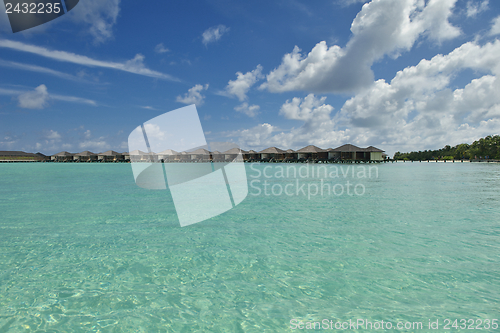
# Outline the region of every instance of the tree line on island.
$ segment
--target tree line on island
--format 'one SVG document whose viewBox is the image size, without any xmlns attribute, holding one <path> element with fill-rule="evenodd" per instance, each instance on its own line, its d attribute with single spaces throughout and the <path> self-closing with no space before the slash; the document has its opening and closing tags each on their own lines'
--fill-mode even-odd
<svg viewBox="0 0 500 333">
<path fill-rule="evenodd" d="M 393 158 L 396 160 L 410 160 L 414 161 L 425 160 L 458 160 L 467 159 L 471 160 L 484 159 L 491 159 L 500 160 L 500 135 L 496 135 L 492 136 L 488 136 L 475 141 L 471 144 L 462 143 L 453 147 L 447 145 L 443 148 L 436 150 L 415 151 L 406 153 L 396 152 Z"/>
</svg>

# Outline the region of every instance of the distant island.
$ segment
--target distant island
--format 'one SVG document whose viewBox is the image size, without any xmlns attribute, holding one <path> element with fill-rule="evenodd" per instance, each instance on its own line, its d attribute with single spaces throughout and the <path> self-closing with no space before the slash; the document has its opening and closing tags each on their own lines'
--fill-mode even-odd
<svg viewBox="0 0 500 333">
<path fill-rule="evenodd" d="M 435 150 L 415 151 L 406 153 L 396 152 L 393 158 L 395 160 L 407 160 L 411 161 L 432 160 L 480 160 L 484 159 L 489 160 L 500 160 L 500 135 L 496 135 L 492 136 L 488 136 L 475 141 L 471 144 L 462 143 L 453 147 L 446 145 L 443 149 Z"/>
</svg>

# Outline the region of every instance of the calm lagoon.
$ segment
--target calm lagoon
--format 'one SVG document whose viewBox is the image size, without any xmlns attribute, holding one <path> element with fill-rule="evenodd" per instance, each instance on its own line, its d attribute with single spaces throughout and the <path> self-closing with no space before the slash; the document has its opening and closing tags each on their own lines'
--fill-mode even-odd
<svg viewBox="0 0 500 333">
<path fill-rule="evenodd" d="M 447 319 L 451 330 L 454 319 L 470 319 L 482 325 L 484 331 L 499 331 L 484 324 L 500 317 L 500 164 L 466 163 L 401 163 L 377 165 L 377 176 L 364 177 L 345 171 L 334 182 L 358 184 L 358 194 L 297 193 L 277 194 L 289 184 L 319 184 L 323 176 L 281 177 L 275 172 L 280 165 L 247 165 L 249 194 L 243 202 L 228 212 L 195 225 L 180 228 L 169 190 L 153 191 L 136 187 L 129 164 L 0 164 L 0 332 L 293 332 L 319 321 L 323 325 L 353 321 L 390 322 L 393 327 L 384 331 L 419 331 L 396 328 L 397 323 L 422 322 L 423 331 L 429 331 L 427 323 L 437 321 L 442 332 Z M 264 181 L 268 182 L 268 196 L 264 191 Z M 351 331 L 367 331 L 364 326 Z"/>
</svg>

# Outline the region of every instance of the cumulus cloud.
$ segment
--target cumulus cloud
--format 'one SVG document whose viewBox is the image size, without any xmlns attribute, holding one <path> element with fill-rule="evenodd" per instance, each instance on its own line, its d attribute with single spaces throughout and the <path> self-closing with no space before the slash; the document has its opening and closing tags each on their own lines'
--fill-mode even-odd
<svg viewBox="0 0 500 333">
<path fill-rule="evenodd" d="M 467 4 L 467 17 L 474 17 L 478 14 L 488 9 L 489 1 L 490 0 L 485 0 L 480 3 L 472 1 L 468 1 Z"/>
<path fill-rule="evenodd" d="M 46 135 L 46 139 L 53 140 L 57 140 L 58 142 L 61 138 L 61 135 L 56 131 L 52 130 L 49 130 Z"/>
<path fill-rule="evenodd" d="M 99 44 L 105 42 L 113 37 L 113 28 L 117 21 L 120 10 L 120 0 L 86 0 L 84 1 L 80 1 L 76 10 L 72 10 L 69 14 L 75 22 L 89 26 L 88 32 L 94 39 L 94 43 Z"/>
<path fill-rule="evenodd" d="M 171 51 L 162 44 L 164 43 L 159 43 L 161 44 L 156 45 L 155 50 L 156 53 L 166 53 Z"/>
<path fill-rule="evenodd" d="M 7 48 L 23 52 L 31 53 L 58 61 L 67 62 L 85 66 L 108 68 L 151 77 L 175 81 L 179 81 L 178 79 L 170 75 L 158 72 L 147 68 L 144 63 L 144 55 L 138 54 L 131 60 L 124 62 L 117 62 L 103 61 L 90 58 L 89 57 L 63 51 L 59 51 L 15 41 L 0 39 L 0 47 Z"/>
<path fill-rule="evenodd" d="M 280 114 L 284 116 L 288 119 L 301 120 L 307 122 L 312 122 L 310 121 L 319 122 L 329 120 L 329 116 L 333 109 L 331 105 L 324 104 L 326 97 L 319 98 L 319 99 L 314 96 L 314 94 L 310 94 L 303 99 L 295 97 L 291 101 L 287 100 L 282 106 L 280 110 Z"/>
<path fill-rule="evenodd" d="M 471 142 L 485 136 L 500 133 L 500 53 L 500 40 L 482 45 L 471 42 L 465 43 L 448 54 L 435 56 L 429 60 L 424 59 L 414 66 L 410 66 L 399 71 L 389 83 L 382 79 L 374 82 L 367 88 L 345 102 L 340 112 L 334 114 L 332 106 L 326 104 L 325 97 L 320 97 L 310 94 L 304 98 L 294 98 L 285 102 L 280 109 L 280 115 L 286 118 L 303 122 L 301 126 L 283 131 L 268 123 L 234 133 L 242 147 L 260 147 L 273 146 L 299 148 L 312 143 L 325 148 L 347 143 L 351 143 L 363 146 L 372 145 L 379 146 L 391 155 L 397 150 L 405 151 L 440 148 L 448 144 L 453 145 L 465 142 Z M 474 71 L 478 76 L 457 89 L 454 79 L 460 72 L 467 69 Z"/>
<path fill-rule="evenodd" d="M 491 128 L 500 122 L 500 83 L 498 77 L 500 73 L 500 40 L 481 46 L 470 42 L 464 44 L 447 55 L 438 55 L 429 60 L 422 60 L 418 65 L 405 68 L 397 73 L 390 83 L 380 80 L 376 81 L 371 88 L 347 101 L 342 108 L 341 115 L 354 128 L 363 129 L 364 135 L 371 140 L 375 140 L 392 145 L 409 146 L 413 148 L 425 146 L 433 147 L 446 144 L 463 142 L 468 136 L 472 139 L 491 134 Z M 450 84 L 455 75 L 463 69 L 470 69 L 487 74 L 473 80 L 462 88 L 451 90 Z"/>
<path fill-rule="evenodd" d="M 207 90 L 209 86 L 208 84 L 204 85 L 198 84 L 188 90 L 188 93 L 184 94 L 184 97 L 180 96 L 177 96 L 176 101 L 181 103 L 188 104 L 195 104 L 198 106 L 203 105 L 205 96 L 200 93 L 204 90 Z"/>
<path fill-rule="evenodd" d="M 32 109 L 41 109 L 45 108 L 48 104 L 49 98 L 49 94 L 46 86 L 43 84 L 34 89 L 34 91 L 26 92 L 18 96 L 19 106 L 23 108 Z"/>
<path fill-rule="evenodd" d="M 263 78 L 262 71 L 262 66 L 258 65 L 253 71 L 248 72 L 244 74 L 240 72 L 236 72 L 237 79 L 233 81 L 229 81 L 227 86 L 222 94 L 228 96 L 233 96 L 237 97 L 241 101 L 247 100 L 247 94 L 250 89 L 259 79 Z"/>
<path fill-rule="evenodd" d="M 492 26 L 490 31 L 490 35 L 499 35 L 500 33 L 500 16 L 497 16 L 492 22 Z"/>
<path fill-rule="evenodd" d="M 397 57 L 401 51 L 409 51 L 419 36 L 425 35 L 431 40 L 439 42 L 457 37 L 461 33 L 459 29 L 451 24 L 448 20 L 452 13 L 456 0 L 432 0 L 427 3 L 417 0 L 375 0 L 365 4 L 352 23 L 351 30 L 353 35 L 345 48 L 335 45 L 328 47 L 325 41 L 320 42 L 306 55 L 302 54 L 300 48 L 296 46 L 292 52 L 284 56 L 281 64 L 267 75 L 267 81 L 259 87 L 274 92 L 296 91 L 329 92 L 355 92 L 367 87 L 373 82 L 374 77 L 371 66 L 374 62 L 386 55 Z"/>
<path fill-rule="evenodd" d="M 208 29 L 203 32 L 202 37 L 202 43 L 206 46 L 210 43 L 217 41 L 226 33 L 231 29 L 227 27 L 226 26 L 221 24 L 221 25 L 216 26 Z"/>
<path fill-rule="evenodd" d="M 106 151 L 110 149 L 110 145 L 103 139 L 105 138 L 99 138 L 101 139 L 93 140 L 86 140 L 78 144 L 78 147 L 83 150 L 88 150 L 96 152 L 102 152 Z"/>
<path fill-rule="evenodd" d="M 259 112 L 258 111 L 260 108 L 260 106 L 256 105 L 250 105 L 246 102 L 245 102 L 240 105 L 235 107 L 234 110 L 236 110 L 238 112 L 245 114 L 250 117 L 255 117 L 257 116 Z"/>
<path fill-rule="evenodd" d="M 331 114 L 334 109 L 331 105 L 325 103 L 326 97 L 319 98 L 312 94 L 310 94 L 304 98 L 294 98 L 285 102 L 280 109 L 280 114 L 286 118 L 302 121 L 302 125 L 296 128 L 295 127 L 289 130 L 280 130 L 279 128 L 268 123 L 260 124 L 252 128 L 234 132 L 230 135 L 237 137 L 240 146 L 250 148 L 259 149 L 274 146 L 285 148 L 297 148 L 312 144 L 318 145 L 324 147 L 334 144 L 344 142 L 348 138 L 349 130 L 340 130 L 336 124 L 335 117 L 331 117 Z"/>
</svg>

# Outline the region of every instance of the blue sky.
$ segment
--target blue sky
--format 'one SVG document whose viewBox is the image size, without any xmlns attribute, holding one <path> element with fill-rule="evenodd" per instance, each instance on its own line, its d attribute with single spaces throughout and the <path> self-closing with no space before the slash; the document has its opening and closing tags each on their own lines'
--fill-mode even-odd
<svg viewBox="0 0 500 333">
<path fill-rule="evenodd" d="M 271 146 L 297 149 L 312 143 L 324 149 L 350 143 L 364 147 L 372 145 L 388 152 L 441 148 L 447 144 L 453 145 L 500 133 L 500 0 L 418 0 L 240 1 L 219 0 L 197 1 L 151 1 L 81 0 L 72 11 L 56 20 L 20 33 L 12 34 L 4 9 L 0 14 L 0 150 L 19 150 L 52 154 L 62 151 L 127 151 L 127 136 L 138 125 L 165 112 L 195 103 L 208 141 L 233 141 L 243 148 L 259 150 Z"/>
</svg>

